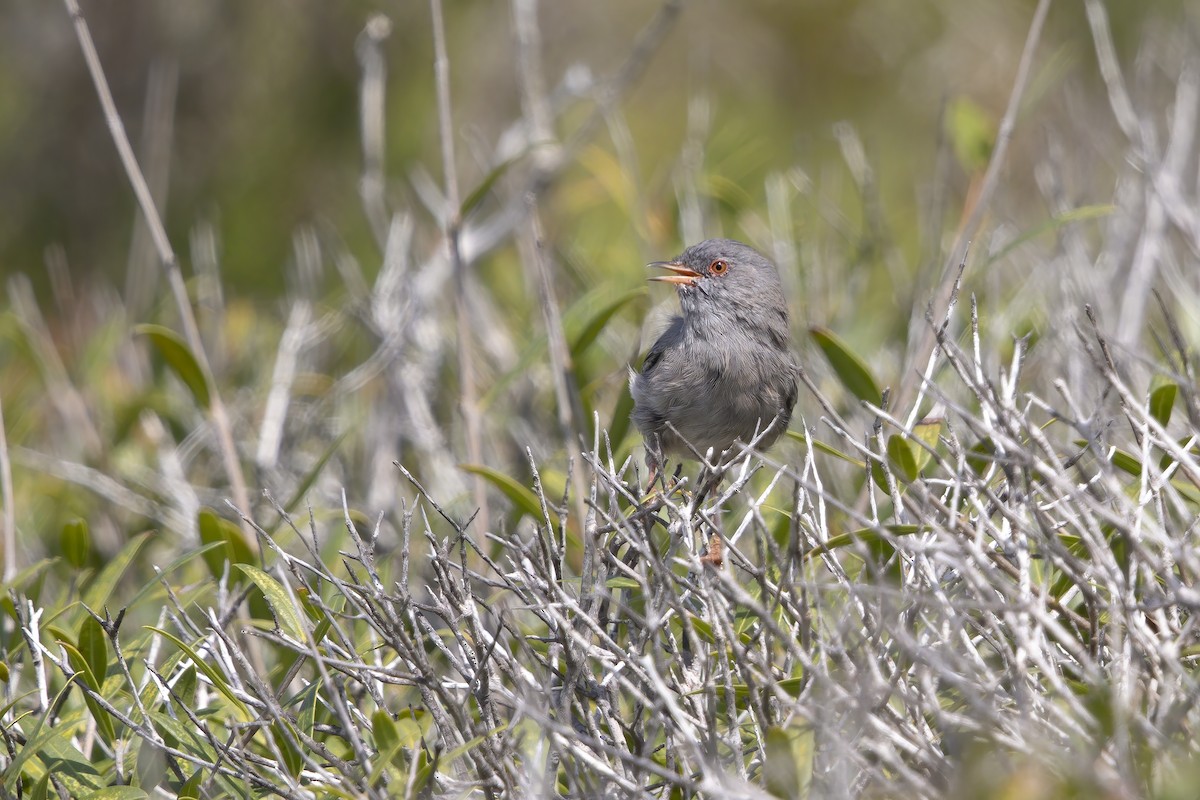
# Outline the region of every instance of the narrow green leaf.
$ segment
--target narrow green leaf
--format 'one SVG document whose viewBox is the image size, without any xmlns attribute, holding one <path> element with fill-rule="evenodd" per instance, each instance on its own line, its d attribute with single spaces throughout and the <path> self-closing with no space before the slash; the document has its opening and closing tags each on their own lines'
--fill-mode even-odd
<svg viewBox="0 0 1200 800">
<path fill-rule="evenodd" d="M 86 606 L 93 609 L 102 609 L 110 603 L 115 589 L 120 583 L 129 567 L 153 534 L 148 531 L 134 537 L 110 560 L 106 564 L 84 591 L 82 599 Z"/>
<path fill-rule="evenodd" d="M 292 738 L 286 734 L 285 729 L 286 722 L 276 721 L 269 726 L 270 734 L 280 752 L 289 775 L 294 779 L 298 779 L 305 765 L 302 755 L 293 744 L 294 732 Z"/>
<path fill-rule="evenodd" d="M 204 769 L 198 769 L 181 787 L 177 796 L 179 800 L 201 800 L 200 788 L 204 775 Z"/>
<path fill-rule="evenodd" d="M 520 153 L 502 162 L 495 167 L 483 178 L 481 182 L 472 189 L 461 205 L 459 215 L 460 219 L 466 219 L 487 196 L 498 180 L 507 172 L 510 167 L 524 156 L 526 150 L 522 150 Z"/>
<path fill-rule="evenodd" d="M 910 442 L 914 445 L 912 450 L 919 474 L 932 460 L 933 455 L 930 451 L 938 448 L 944 420 L 939 418 L 927 419 L 920 420 L 913 428 L 914 438 L 919 441 Z"/>
<path fill-rule="evenodd" d="M 225 546 L 223 542 L 216 542 L 189 549 L 175 559 L 168 565 L 159 568 L 158 572 L 144 584 L 139 590 L 124 606 L 131 608 L 137 607 L 143 598 L 155 591 L 162 592 L 162 581 L 181 567 L 197 557 L 202 557 L 205 552 L 219 547 L 223 551 Z"/>
<path fill-rule="evenodd" d="M 852 545 L 857 542 L 862 542 L 871 546 L 886 541 L 884 532 L 877 528 L 863 528 L 832 537 L 823 544 L 805 553 L 805 558 L 812 558 L 827 552 Z M 893 525 L 883 526 L 884 530 L 892 536 L 901 536 L 914 534 L 923 530 L 920 525 Z"/>
<path fill-rule="evenodd" d="M 320 475 L 326 465 L 347 435 L 349 431 L 344 431 L 331 443 L 304 476 L 297 486 L 290 499 L 282 507 L 290 513 L 295 510 Z"/>
<path fill-rule="evenodd" d="M 150 796 L 140 788 L 132 786 L 112 786 L 100 790 L 88 795 L 88 800 L 144 800 Z"/>
<path fill-rule="evenodd" d="M 982 171 L 988 163 L 995 141 L 997 129 L 995 121 L 989 113 L 971 99 L 961 95 L 951 101 L 945 117 L 946 132 L 961 167 L 970 174 Z"/>
<path fill-rule="evenodd" d="M 58 737 L 69 743 L 69 739 L 74 737 L 74 732 L 67 725 L 60 725 L 57 729 L 45 723 L 51 712 L 48 710 L 36 718 L 31 730 L 25 734 L 26 739 L 24 744 L 7 764 L 5 769 L 0 774 L 6 794 L 14 794 L 16 783 L 24 774 L 26 764 L 30 759 L 41 756 L 41 752 L 51 739 Z M 68 678 L 50 705 L 50 709 L 59 708 L 67 692 L 73 689 L 72 684 L 82 676 L 76 674 Z M 79 759 L 86 763 L 86 759 L 79 753 Z"/>
<path fill-rule="evenodd" d="M 394 721 L 385 709 L 377 709 L 372 715 L 372 731 L 374 735 L 376 752 L 384 752 L 399 745 L 399 738 Z"/>
<path fill-rule="evenodd" d="M 631 578 L 617 576 L 609 579 L 605 582 L 606 588 L 615 589 L 619 589 L 636 590 L 640 588 L 640 584 L 635 580 Z"/>
<path fill-rule="evenodd" d="M 302 734 L 311 738 L 314 734 L 318 698 L 322 684 L 314 681 L 299 692 L 293 699 L 299 710 L 296 717 L 297 727 Z"/>
<path fill-rule="evenodd" d="M 569 347 L 572 357 L 576 358 L 595 341 L 615 314 L 631 301 L 646 296 L 647 292 L 644 288 L 638 288 L 624 293 L 598 308 L 585 323 L 579 332 L 571 341 Z"/>
<path fill-rule="evenodd" d="M 135 333 L 148 338 L 165 362 L 187 387 L 200 407 L 207 409 L 210 404 L 210 395 L 208 383 L 195 357 L 182 337 L 174 331 L 163 326 L 150 324 L 140 324 L 133 329 Z"/>
<path fill-rule="evenodd" d="M 255 558 L 239 527 L 208 509 L 201 509 L 198 515 L 198 529 L 201 542 L 205 544 L 222 543 L 224 547 L 205 551 L 203 557 L 212 575 L 219 580 L 224 573 L 226 561 L 234 565 L 253 563 Z M 241 580 L 235 571 L 231 576 L 231 580 Z"/>
<path fill-rule="evenodd" d="M 905 482 L 910 483 L 918 478 L 919 470 L 914 452 L 917 445 L 909 441 L 901 434 L 891 434 L 887 440 L 887 453 L 893 467 L 893 472 Z"/>
<path fill-rule="evenodd" d="M 101 679 L 94 674 L 85 659 L 76 646 L 67 639 L 59 637 L 58 644 L 67 652 L 69 665 L 80 675 L 83 684 L 99 694 L 102 689 Z M 97 730 L 105 742 L 110 745 L 115 741 L 116 737 L 112 719 L 108 714 L 90 694 L 84 694 L 84 700 L 97 726 Z"/>
<path fill-rule="evenodd" d="M 543 518 L 540 502 L 532 490 L 522 485 L 512 478 L 496 470 L 486 466 L 469 464 L 459 464 L 460 468 L 467 472 L 482 477 L 502 492 L 513 504 L 521 512 L 539 520 Z M 558 516 L 550 509 L 551 520 L 553 524 L 558 525 Z"/>
<path fill-rule="evenodd" d="M 60 539 L 60 549 L 63 556 L 69 564 L 77 569 L 87 566 L 91 550 L 91 541 L 87 521 L 81 518 L 76 518 L 64 525 Z"/>
<path fill-rule="evenodd" d="M 849 346 L 831 331 L 822 327 L 812 327 L 808 333 L 820 348 L 844 386 L 855 397 L 875 405 L 881 404 L 882 395 L 875 380 L 865 362 L 853 352 Z"/>
<path fill-rule="evenodd" d="M 1157 375 L 1152 382 L 1149 403 L 1149 410 L 1151 415 L 1161 426 L 1166 427 L 1170 419 L 1178 391 L 1178 385 L 1174 382 Z"/>
<path fill-rule="evenodd" d="M 969 467 L 979 476 L 983 476 L 993 462 L 996 451 L 995 444 L 989 437 L 980 441 L 970 448 L 966 456 L 966 461 Z"/>
<path fill-rule="evenodd" d="M 192 646 L 182 640 L 167 630 L 152 626 L 144 626 L 149 630 L 165 638 L 174 644 L 186 654 L 196 668 L 207 676 L 214 687 L 223 694 L 246 719 L 250 718 L 245 704 L 240 700 L 229 686 L 225 678 L 210 665 L 209 660 L 202 659 Z"/>
<path fill-rule="evenodd" d="M 765 753 L 764 773 L 767 790 L 776 797 L 792 799 L 800 797 L 801 787 L 800 769 L 788 734 L 781 728 L 773 726 L 767 729 L 765 733 L 764 749 Z"/>
<path fill-rule="evenodd" d="M 302 642 L 306 640 L 299 614 L 282 585 L 264 571 L 252 565 L 242 563 L 233 565 L 254 582 L 262 592 L 271 610 L 277 625 L 295 640 Z"/>
<path fill-rule="evenodd" d="M 987 259 L 987 266 L 997 262 L 1014 250 L 1024 244 L 1056 230 L 1070 223 L 1108 216 L 1112 214 L 1115 209 L 1115 205 L 1090 205 L 1069 210 L 1053 217 L 1038 225 L 1010 241 Z"/>
<path fill-rule="evenodd" d="M 803 433 L 796 431 L 788 430 L 785 435 L 807 445 L 811 443 L 813 449 L 825 453 L 855 466 L 861 469 L 864 467 L 864 462 L 838 450 L 825 442 L 815 439 L 811 439 Z"/>
<path fill-rule="evenodd" d="M 96 679 L 96 690 L 99 691 L 103 684 L 108 668 L 108 638 L 101 625 L 91 615 L 87 615 L 82 620 L 78 637 L 78 649 L 84 661 Z"/>
<path fill-rule="evenodd" d="M 379 757 L 375 761 L 374 767 L 368 779 L 368 784 L 373 785 L 378 781 L 384 770 L 389 765 L 399 770 L 404 770 L 407 766 L 404 756 L 405 744 L 399 735 L 397 726 L 388 713 L 382 709 L 377 709 L 372 716 L 372 731 L 374 735 L 376 750 Z"/>
</svg>

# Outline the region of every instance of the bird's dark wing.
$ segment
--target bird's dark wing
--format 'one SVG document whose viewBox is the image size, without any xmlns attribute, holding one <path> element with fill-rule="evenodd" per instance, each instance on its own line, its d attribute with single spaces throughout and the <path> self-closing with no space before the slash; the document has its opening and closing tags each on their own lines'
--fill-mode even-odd
<svg viewBox="0 0 1200 800">
<path fill-rule="evenodd" d="M 678 342 L 681 337 L 683 325 L 682 317 L 675 317 L 667 329 L 662 333 L 649 350 L 641 366 L 640 373 L 644 376 L 649 376 L 655 367 L 662 359 L 664 353 Z"/>
</svg>

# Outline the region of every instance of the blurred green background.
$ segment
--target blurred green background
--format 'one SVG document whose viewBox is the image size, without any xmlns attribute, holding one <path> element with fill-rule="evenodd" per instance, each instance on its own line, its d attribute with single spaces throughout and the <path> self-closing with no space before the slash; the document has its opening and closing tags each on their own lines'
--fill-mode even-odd
<svg viewBox="0 0 1200 800">
<path fill-rule="evenodd" d="M 646 227 L 635 226 L 590 186 L 558 198 L 564 213 L 546 223 L 591 256 L 628 260 L 631 278 L 645 249 L 674 252 L 679 243 L 670 203 L 692 96 L 711 100 L 704 169 L 726 181 L 732 203 L 738 191 L 760 206 L 764 175 L 796 166 L 813 176 L 838 167 L 834 122 L 849 121 L 862 139 L 908 261 L 923 258 L 916 230 L 921 194 L 930 190 L 945 107 L 966 100 L 988 126 L 1001 116 L 1034 7 L 1033 1 L 885 0 L 793 2 L 684 2 L 683 13 L 620 110 L 634 145 Z M 223 278 L 236 292 L 275 295 L 282 289 L 297 224 L 328 226 L 372 269 L 378 261 L 357 193 L 362 160 L 359 142 L 357 37 L 372 12 L 389 15 L 386 169 L 393 206 L 419 208 L 410 180 L 415 169 L 428 169 L 440 184 L 429 8 L 424 2 L 165 2 L 161 0 L 87 0 L 83 3 L 126 126 L 139 142 L 152 69 L 177 70 L 166 213 L 175 247 L 186 255 L 188 234 L 200 220 L 216 226 Z M 46 248 L 57 244 L 74 279 L 122 284 L 127 266 L 134 208 L 63 6 L 47 0 L 5 0 L 0 35 L 0 273 L 28 272 L 44 292 Z M 446 7 L 459 155 L 464 194 L 491 168 L 477 157 L 520 113 L 508 3 L 451 1 Z M 658 4 L 637 1 L 553 0 L 540 6 L 547 83 L 553 88 L 571 67 L 584 67 L 601 80 L 618 68 Z M 1104 102 L 1082 4 L 1061 1 L 1053 6 L 1028 103 L 1030 114 L 1086 113 L 1041 101 L 1068 86 L 1093 102 Z M 1195 26 L 1197 14 L 1181 1 L 1107 3 L 1121 57 L 1131 57 L 1151 26 Z M 1041 151 L 1036 125 L 1021 124 L 1009 171 L 1012 185 L 1031 182 L 1021 146 Z M 970 164 L 948 172 L 951 218 L 968 185 Z M 595 141 L 604 153 L 613 151 L 603 130 Z"/>
</svg>

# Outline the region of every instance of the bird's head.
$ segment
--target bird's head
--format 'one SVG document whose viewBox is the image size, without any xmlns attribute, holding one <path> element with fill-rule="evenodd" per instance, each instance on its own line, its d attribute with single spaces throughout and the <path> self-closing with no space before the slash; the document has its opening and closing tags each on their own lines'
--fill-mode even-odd
<svg viewBox="0 0 1200 800">
<path fill-rule="evenodd" d="M 648 280 L 675 284 L 685 313 L 706 309 L 719 313 L 723 310 L 742 311 L 765 307 L 786 307 L 777 269 L 772 263 L 751 247 L 731 239 L 709 239 L 689 247 L 675 260 L 656 262 L 648 265 L 668 270 L 671 274 L 652 277 Z"/>
</svg>

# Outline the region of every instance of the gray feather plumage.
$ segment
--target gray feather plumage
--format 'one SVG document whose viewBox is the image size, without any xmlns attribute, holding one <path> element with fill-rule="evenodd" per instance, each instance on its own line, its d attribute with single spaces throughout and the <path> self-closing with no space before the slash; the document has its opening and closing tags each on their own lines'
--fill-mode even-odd
<svg viewBox="0 0 1200 800">
<path fill-rule="evenodd" d="M 701 273 L 692 286 L 678 286 L 682 314 L 675 317 L 649 351 L 640 372 L 631 375 L 631 390 L 635 404 L 632 418 L 646 440 L 648 463 L 657 468 L 663 455 L 692 457 L 684 439 L 702 454 L 711 447 L 716 456 L 739 440 L 749 442 L 770 424 L 771 432 L 758 443 L 762 450 L 770 446 L 787 427 L 796 398 L 798 367 L 791 348 L 787 305 L 775 266 L 747 245 L 728 239 L 711 239 L 687 249 L 675 263 Z M 709 267 L 720 260 L 728 265 L 723 274 L 715 274 Z"/>
</svg>

